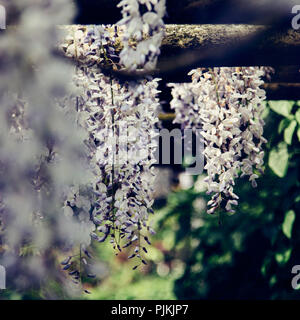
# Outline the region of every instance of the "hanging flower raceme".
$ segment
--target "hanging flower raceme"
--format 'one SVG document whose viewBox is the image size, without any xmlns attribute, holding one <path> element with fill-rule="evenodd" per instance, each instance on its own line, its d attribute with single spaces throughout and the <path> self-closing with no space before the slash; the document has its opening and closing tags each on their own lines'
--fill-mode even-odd
<svg viewBox="0 0 300 320">
<path fill-rule="evenodd" d="M 206 185 L 207 183 L 208 194 L 213 194 L 211 199 L 208 203 L 209 208 L 208 213 L 213 214 L 219 207 L 229 212 L 234 212 L 232 206 L 237 206 L 239 197 L 234 193 L 235 180 L 241 171 L 241 177 L 248 176 L 253 187 L 257 186 L 258 173 L 263 173 L 263 163 L 264 153 L 261 146 L 267 142 L 263 136 L 263 128 L 264 122 L 262 118 L 263 104 L 265 97 L 265 91 L 259 87 L 263 84 L 262 78 L 269 69 L 255 67 L 225 68 L 199 69 L 193 70 L 189 73 L 192 77 L 192 83 L 178 84 L 171 84 L 173 99 L 170 106 L 176 111 L 175 123 L 181 123 L 184 128 L 197 128 L 201 130 L 205 143 L 204 155 L 207 163 L 204 168 L 207 172 Z"/>
<path fill-rule="evenodd" d="M 77 98 L 78 120 L 80 125 L 87 130 L 89 138 L 86 142 L 89 149 L 88 157 L 94 173 L 94 178 L 92 182 L 92 191 L 89 195 L 89 200 L 92 204 L 91 211 L 91 219 L 97 227 L 96 232 L 90 233 L 93 239 L 101 243 L 109 238 L 115 249 L 121 251 L 123 247 L 133 246 L 135 248 L 130 258 L 137 257 L 141 263 L 147 263 L 141 254 L 147 251 L 145 245 L 150 243 L 147 235 L 148 231 L 155 232 L 148 226 L 148 216 L 152 211 L 152 188 L 154 176 L 154 153 L 156 146 L 153 142 L 156 135 L 155 126 L 158 121 L 157 113 L 159 105 L 157 94 L 158 79 L 146 79 L 128 83 L 121 83 L 111 77 L 103 75 L 98 67 L 99 62 L 115 68 L 120 68 L 118 56 L 115 51 L 115 46 L 118 28 L 115 26 L 82 27 L 73 31 L 74 39 L 69 38 L 63 46 L 65 52 L 71 56 L 75 55 L 80 62 L 77 68 L 77 74 L 74 80 L 83 91 Z"/>
<path fill-rule="evenodd" d="M 70 193 L 71 184 L 84 184 L 89 180 L 88 165 L 82 155 L 87 151 L 82 141 L 86 133 L 73 122 L 77 115 L 73 103 L 59 103 L 65 95 L 70 95 L 74 88 L 72 84 L 72 67 L 55 54 L 58 38 L 57 25 L 71 21 L 73 14 L 73 6 L 70 0 L 37 1 L 31 0 L 18 1 L 11 0 L 5 3 L 8 12 L 13 12 L 14 26 L 0 35 L 0 71 L 2 80 L 0 86 L 0 207 L 0 242 L 3 246 L 0 251 L 0 264 L 6 267 L 8 280 L 11 286 L 19 290 L 32 289 L 41 285 L 48 276 L 54 278 L 59 277 L 56 266 L 55 255 L 66 249 L 66 243 L 79 244 L 86 240 L 82 235 L 85 231 L 76 233 L 77 239 L 74 239 L 74 227 L 81 229 L 72 219 L 74 225 L 63 219 L 62 207 L 65 200 L 64 195 Z"/>
<path fill-rule="evenodd" d="M 62 48 L 67 56 L 77 60 L 75 83 L 82 91 L 76 98 L 76 105 L 78 112 L 78 124 L 87 130 L 89 137 L 85 142 L 89 149 L 88 158 L 95 176 L 92 185 L 93 192 L 85 192 L 86 201 L 92 203 L 90 211 L 91 220 L 97 227 L 97 232 L 91 232 L 92 238 L 99 242 L 104 242 L 108 237 L 116 250 L 122 251 L 121 239 L 126 239 L 124 247 L 135 246 L 134 252 L 129 258 L 137 257 L 141 263 L 147 264 L 142 256 L 142 251 L 147 252 L 144 245 L 150 243 L 145 231 L 155 232 L 148 226 L 148 215 L 152 210 L 152 188 L 155 170 L 151 167 L 154 162 L 155 140 L 155 126 L 158 121 L 157 112 L 159 104 L 157 96 L 158 79 L 149 78 L 125 83 L 121 83 L 115 79 L 101 74 L 99 65 L 115 69 L 144 70 L 151 70 L 155 68 L 164 31 L 163 17 L 165 13 L 165 0 L 125 0 L 118 3 L 122 10 L 123 18 L 116 26 L 73 27 Z M 83 198 L 78 192 L 65 202 L 66 210 L 78 198 Z M 119 46 L 119 33 L 123 34 L 123 49 L 118 55 L 115 48 Z M 140 12 L 145 12 L 142 16 Z"/>
</svg>

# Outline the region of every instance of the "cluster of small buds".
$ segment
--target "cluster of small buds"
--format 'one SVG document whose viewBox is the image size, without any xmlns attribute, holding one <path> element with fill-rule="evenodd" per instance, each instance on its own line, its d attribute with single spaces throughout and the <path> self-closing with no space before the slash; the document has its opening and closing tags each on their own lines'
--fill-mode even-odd
<svg viewBox="0 0 300 320">
<path fill-rule="evenodd" d="M 146 245 L 150 243 L 146 232 L 155 233 L 148 225 L 148 214 L 154 212 L 151 208 L 153 203 L 152 194 L 152 188 L 155 175 L 152 165 L 155 161 L 154 154 L 156 148 L 155 139 L 156 135 L 155 126 L 159 120 L 157 114 L 159 105 L 158 94 L 158 79 L 145 79 L 132 82 L 120 83 L 115 79 L 102 74 L 97 66 L 100 57 L 102 63 L 119 63 L 114 50 L 115 38 L 108 30 L 117 30 L 114 26 L 92 27 L 85 27 L 74 32 L 77 41 L 69 39 L 64 45 L 64 50 L 71 54 L 77 53 L 81 63 L 77 68 L 75 82 L 82 92 L 76 99 L 78 114 L 78 124 L 86 129 L 89 137 L 86 142 L 89 149 L 88 157 L 94 173 L 92 184 L 91 212 L 90 216 L 97 229 L 91 232 L 92 239 L 102 243 L 108 238 L 118 252 L 129 246 L 136 248 L 129 258 L 138 258 L 140 263 L 147 264 L 142 254 L 147 252 Z M 124 238 L 124 245 L 120 244 Z"/>
<path fill-rule="evenodd" d="M 73 26 L 67 30 L 67 34 L 63 34 L 66 36 L 61 40 L 60 48 L 65 54 L 68 57 L 76 59 L 78 66 L 83 65 L 90 67 L 100 64 L 106 64 L 108 63 L 113 67 L 117 66 L 120 60 L 119 55 L 116 54 L 115 49 L 120 28 L 116 25 L 93 25 L 91 26 Z"/>
<path fill-rule="evenodd" d="M 123 38 L 124 47 L 120 55 L 121 62 L 124 67 L 129 70 L 143 69 L 144 70 L 152 70 L 155 68 L 157 59 L 160 53 L 160 47 L 164 34 L 164 24 L 163 20 L 166 10 L 165 0 L 123 0 L 117 6 L 122 8 L 123 19 L 118 22 L 118 25 L 125 27 Z M 131 41 L 137 42 L 131 45 Z"/>
<path fill-rule="evenodd" d="M 96 278 L 96 273 L 95 275 L 92 271 L 92 266 L 91 262 L 93 258 L 91 254 L 87 249 L 80 247 L 80 251 L 79 254 L 66 257 L 62 262 L 61 260 L 62 269 L 63 271 L 68 272 L 68 274 L 71 278 L 73 283 L 76 285 L 81 285 L 82 283 L 82 278 L 84 277 L 92 279 Z M 83 289 L 84 294 L 85 293 L 90 294 L 91 292 L 85 289 Z"/>
<path fill-rule="evenodd" d="M 206 160 L 205 169 L 208 175 L 206 179 L 208 194 L 213 194 L 211 199 L 208 203 L 208 214 L 214 214 L 218 208 L 234 213 L 232 206 L 237 206 L 239 197 L 234 193 L 233 187 L 240 172 L 242 176 L 248 175 L 253 187 L 257 186 L 256 181 L 258 172 L 262 173 L 264 153 L 261 145 L 267 142 L 263 135 L 264 122 L 262 118 L 263 106 L 262 102 L 265 98 L 265 91 L 259 87 L 264 83 L 261 79 L 265 74 L 264 68 L 254 67 L 246 67 L 234 68 L 225 67 L 210 69 L 195 69 L 188 74 L 192 76 L 192 82 L 183 84 L 171 84 L 173 99 L 170 106 L 176 111 L 175 123 L 181 123 L 184 128 L 197 128 L 201 130 L 205 143 L 204 155 Z"/>
</svg>

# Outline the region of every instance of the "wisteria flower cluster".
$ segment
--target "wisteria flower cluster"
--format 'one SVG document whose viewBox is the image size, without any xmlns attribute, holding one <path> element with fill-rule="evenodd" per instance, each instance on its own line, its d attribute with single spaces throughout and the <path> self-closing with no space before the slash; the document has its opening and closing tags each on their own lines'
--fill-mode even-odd
<svg viewBox="0 0 300 320">
<path fill-rule="evenodd" d="M 156 134 L 155 125 L 158 121 L 157 113 L 159 105 L 157 94 L 158 79 L 147 79 L 121 84 L 117 80 L 102 74 L 97 66 L 99 62 L 118 66 L 118 60 L 114 48 L 116 37 L 110 30 L 117 30 L 116 26 L 102 26 L 98 27 L 86 27 L 74 31 L 75 38 L 71 42 L 68 38 L 63 46 L 66 53 L 76 54 L 80 61 L 74 80 L 79 88 L 84 88 L 84 92 L 77 98 L 77 104 L 79 125 L 87 130 L 89 138 L 86 142 L 89 149 L 89 163 L 93 166 L 94 177 L 89 201 L 92 205 L 91 210 L 91 219 L 98 228 L 90 234 L 95 241 L 102 242 L 109 238 L 114 247 L 118 251 L 130 246 L 134 246 L 134 251 L 128 258 L 137 258 L 142 263 L 147 264 L 141 253 L 147 253 L 146 244 L 150 243 L 147 232 L 155 232 L 148 226 L 148 215 L 153 212 L 151 208 L 153 203 L 152 190 L 154 175 L 154 153 L 156 146 L 154 142 Z M 67 206 L 70 207 L 70 202 L 66 202 Z"/>
<path fill-rule="evenodd" d="M 65 0 L 44 1 L 24 0 L 23 2 L 11 0 L 5 3 L 8 12 L 13 12 L 14 27 L 7 29 L 0 37 L 0 69 L 2 80 L 0 86 L 0 206 L 0 242 L 5 250 L 0 253 L 0 264 L 6 267 L 8 280 L 11 286 L 20 290 L 39 286 L 47 276 L 57 278 L 55 255 L 67 249 L 70 243 L 79 244 L 84 241 L 77 232 L 74 239 L 74 230 L 80 229 L 77 217 L 63 221 L 63 204 L 74 185 L 86 184 L 90 180 L 89 166 L 84 155 L 88 151 L 83 142 L 87 133 L 73 122 L 77 115 L 74 104 L 64 101 L 63 96 L 69 96 L 75 88 L 72 84 L 72 67 L 54 54 L 58 42 L 57 24 L 68 23 L 72 17 L 74 12 L 71 1 Z M 71 230 L 72 225 L 75 229 Z"/>
<path fill-rule="evenodd" d="M 152 70 L 156 67 L 157 58 L 160 53 L 160 47 L 164 33 L 164 24 L 163 20 L 166 10 L 165 0 L 123 0 L 117 5 L 122 8 L 123 19 L 118 22 L 118 25 L 126 27 L 123 34 L 123 41 L 124 47 L 120 55 L 120 59 L 125 68 L 132 71 L 137 69 Z"/>
<path fill-rule="evenodd" d="M 258 173 L 263 173 L 263 164 L 264 152 L 261 146 L 267 142 L 263 135 L 264 122 L 262 118 L 263 106 L 262 102 L 265 98 L 265 91 L 260 87 L 263 83 L 262 78 L 265 74 L 264 68 L 254 67 L 228 68 L 224 67 L 211 69 L 195 69 L 189 73 L 192 77 L 192 83 L 176 84 L 171 84 L 173 99 L 170 106 L 176 111 L 175 123 L 181 123 L 184 128 L 197 128 L 201 130 L 205 143 L 204 155 L 207 163 L 204 168 L 207 172 L 206 185 L 207 183 L 208 194 L 213 194 L 211 199 L 208 203 L 208 214 L 214 214 L 218 208 L 224 209 L 228 212 L 234 212 L 233 206 L 237 206 L 239 197 L 234 193 L 235 180 L 241 173 L 241 177 L 248 176 L 253 187 L 257 186 Z"/>
<path fill-rule="evenodd" d="M 15 27 L 7 31 L 0 41 L 1 77 L 6 80 L 0 83 L 1 152 L 0 157 L 0 212 L 1 242 L 7 249 L 0 262 L 11 272 L 9 276 L 20 290 L 35 282 L 39 285 L 47 272 L 52 274 L 51 265 L 55 264 L 54 252 L 67 251 L 69 255 L 61 264 L 63 269 L 71 276 L 74 283 L 81 284 L 83 270 L 89 276 L 94 277 L 89 264 L 91 255 L 88 249 L 92 238 L 102 243 L 108 237 L 118 251 L 125 247 L 134 246 L 134 251 L 128 258 L 138 258 L 136 268 L 141 264 L 147 264 L 142 254 L 147 252 L 146 245 L 150 243 L 147 233 L 153 231 L 148 224 L 148 216 L 152 211 L 152 190 L 154 175 L 153 163 L 154 141 L 158 104 L 157 93 L 158 79 L 147 79 L 121 84 L 116 80 L 101 74 L 98 65 L 102 63 L 114 68 L 124 67 L 126 43 L 121 57 L 114 52 L 120 26 L 76 27 L 61 47 L 67 55 L 77 61 L 75 70 L 55 53 L 58 42 L 57 25 L 68 23 L 74 14 L 72 3 L 68 0 L 42 1 L 25 0 L 21 3 L 14 0 L 4 4 L 13 15 Z M 161 18 L 164 12 L 164 1 L 146 3 L 149 12 L 143 16 L 143 32 L 150 38 L 137 47 L 145 51 L 144 60 L 138 63 L 138 68 L 154 67 L 158 53 L 163 27 Z M 16 276 L 21 265 L 23 270 L 21 280 Z"/>
</svg>

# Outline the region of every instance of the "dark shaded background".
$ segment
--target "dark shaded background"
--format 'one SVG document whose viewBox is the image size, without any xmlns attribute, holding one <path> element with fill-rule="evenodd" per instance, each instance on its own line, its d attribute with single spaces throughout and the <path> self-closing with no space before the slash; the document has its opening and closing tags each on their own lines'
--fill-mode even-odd
<svg viewBox="0 0 300 320">
<path fill-rule="evenodd" d="M 192 0 L 167 0 L 167 16 L 164 21 L 168 24 L 191 24 L 226 23 L 224 24 L 232 23 L 263 24 L 268 22 L 268 18 L 274 15 L 281 14 L 290 15 L 292 6 L 289 0 L 268 0 L 264 1 L 260 0 L 202 0 L 198 1 Z M 121 18 L 120 9 L 116 7 L 120 0 L 76 0 L 79 11 L 75 22 L 79 24 L 113 24 Z"/>
</svg>

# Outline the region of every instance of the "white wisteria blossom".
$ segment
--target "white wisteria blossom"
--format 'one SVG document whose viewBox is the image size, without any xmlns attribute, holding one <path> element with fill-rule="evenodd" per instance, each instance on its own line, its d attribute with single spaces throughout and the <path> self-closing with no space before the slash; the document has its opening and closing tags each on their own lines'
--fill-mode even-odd
<svg viewBox="0 0 300 320">
<path fill-rule="evenodd" d="M 90 234 L 95 241 L 102 242 L 109 238 L 116 250 L 121 251 L 122 247 L 135 246 L 135 251 L 129 258 L 137 257 L 141 263 L 146 263 L 142 256 L 142 251 L 146 252 L 145 244 L 150 242 L 147 236 L 148 231 L 153 232 L 148 223 L 148 215 L 153 212 L 151 208 L 153 203 L 152 195 L 153 191 L 154 171 L 152 165 L 155 161 L 154 154 L 156 146 L 155 139 L 156 135 L 155 126 L 158 121 L 157 113 L 159 108 L 158 91 L 158 79 L 147 79 L 122 83 L 101 73 L 98 67 L 98 63 L 108 64 L 117 66 L 120 62 L 114 48 L 118 30 L 117 26 L 94 26 L 90 27 L 74 27 L 73 37 L 68 38 L 62 46 L 64 51 L 72 57 L 76 54 L 76 59 L 81 62 L 77 67 L 76 76 L 74 80 L 79 88 L 83 88 L 83 93 L 77 97 L 78 120 L 80 125 L 87 130 L 89 138 L 86 142 L 89 149 L 88 157 L 94 173 L 94 178 L 92 182 L 92 195 L 88 198 L 91 203 L 91 217 L 98 229 Z M 125 242 L 121 244 L 123 238 Z"/>
<path fill-rule="evenodd" d="M 262 118 L 262 114 L 264 107 L 265 91 L 260 87 L 263 83 L 262 77 L 271 70 L 257 67 L 245 67 L 235 68 L 223 67 L 211 69 L 195 69 L 188 74 L 192 76 L 192 83 L 176 84 L 171 84 L 173 99 L 170 106 L 176 111 L 175 123 L 180 123 L 185 128 L 200 128 L 205 142 L 204 154 L 206 162 L 204 169 L 208 172 L 205 180 L 207 184 L 208 194 L 213 194 L 211 199 L 208 203 L 208 213 L 213 214 L 219 207 L 229 212 L 234 212 L 233 207 L 237 205 L 239 197 L 234 192 L 235 180 L 241 172 L 241 177 L 248 176 L 253 187 L 257 186 L 258 173 L 263 173 L 263 164 L 264 152 L 261 146 L 267 142 L 263 135 L 264 122 Z"/>
<path fill-rule="evenodd" d="M 118 22 L 118 26 L 124 26 L 123 41 L 124 48 L 120 54 L 120 59 L 125 68 L 129 70 L 134 70 L 138 69 L 151 70 L 155 68 L 158 56 L 159 56 L 161 43 L 164 35 L 164 24 L 163 20 L 166 10 L 165 0 L 123 0 L 117 6 L 122 8 L 123 19 Z"/>
</svg>

